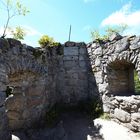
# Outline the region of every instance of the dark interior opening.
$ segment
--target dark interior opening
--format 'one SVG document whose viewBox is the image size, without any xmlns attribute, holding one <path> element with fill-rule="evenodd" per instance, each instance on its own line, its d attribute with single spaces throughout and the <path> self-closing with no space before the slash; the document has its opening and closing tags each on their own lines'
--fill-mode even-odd
<svg viewBox="0 0 140 140">
<path fill-rule="evenodd" d="M 135 90 L 134 73 L 134 66 L 133 64 L 128 62 L 124 60 L 117 60 L 113 62 L 108 65 L 107 71 L 109 87 L 109 92 L 114 95 L 121 96 L 128 96 L 133 95 L 135 94 Z"/>
</svg>

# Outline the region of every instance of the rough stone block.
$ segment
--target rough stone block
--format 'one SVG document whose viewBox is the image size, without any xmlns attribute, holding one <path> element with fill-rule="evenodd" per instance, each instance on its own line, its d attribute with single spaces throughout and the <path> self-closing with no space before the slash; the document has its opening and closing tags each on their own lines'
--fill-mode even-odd
<svg viewBox="0 0 140 140">
<path fill-rule="evenodd" d="M 79 49 L 79 53 L 83 55 L 86 54 L 87 54 L 87 48 L 86 47 L 82 47 Z"/>
<path fill-rule="evenodd" d="M 99 93 L 107 93 L 108 91 L 108 83 L 104 83 L 102 84 L 98 84 Z"/>
<path fill-rule="evenodd" d="M 8 111 L 7 114 L 8 118 L 12 120 L 16 120 L 20 119 L 21 113 L 14 111 Z"/>
<path fill-rule="evenodd" d="M 131 121 L 131 118 L 129 113 L 120 109 L 116 108 L 114 111 L 114 116 L 119 120 L 124 123 L 127 123 Z"/>
<path fill-rule="evenodd" d="M 102 55 L 103 51 L 101 45 L 100 47 L 96 49 L 93 53 L 93 55 L 100 55 L 98 56 Z"/>
<path fill-rule="evenodd" d="M 25 108 L 25 104 L 26 98 L 25 97 L 20 95 L 21 96 L 18 96 L 14 97 L 16 96 L 11 96 L 7 98 L 5 104 L 7 109 L 10 110 L 14 110 L 19 111 L 23 110 L 24 106 Z"/>
<path fill-rule="evenodd" d="M 132 120 L 140 121 L 140 113 L 132 113 L 131 116 Z"/>
<path fill-rule="evenodd" d="M 71 56 L 64 56 L 63 59 L 65 61 L 71 61 L 78 60 L 78 56 L 73 55 Z"/>
<path fill-rule="evenodd" d="M 78 61 L 64 61 L 64 68 L 67 68 L 72 69 L 78 67 Z"/>
<path fill-rule="evenodd" d="M 85 61 L 79 61 L 79 66 L 82 68 L 87 69 L 87 62 Z"/>
<path fill-rule="evenodd" d="M 95 78 L 97 85 L 98 83 L 102 84 L 103 82 L 103 75 L 102 71 L 98 71 L 100 72 L 96 72 L 95 74 Z"/>
<path fill-rule="evenodd" d="M 0 106 L 3 106 L 5 102 L 6 97 L 6 93 L 4 92 L 0 92 Z"/>
<path fill-rule="evenodd" d="M 64 47 L 64 54 L 65 56 L 72 55 L 78 55 L 78 47 Z"/>
</svg>

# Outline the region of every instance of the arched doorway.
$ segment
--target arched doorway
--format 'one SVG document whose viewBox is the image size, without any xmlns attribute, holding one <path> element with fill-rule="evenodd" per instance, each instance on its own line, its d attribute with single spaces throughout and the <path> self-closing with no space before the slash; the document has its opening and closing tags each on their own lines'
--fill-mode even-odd
<svg viewBox="0 0 140 140">
<path fill-rule="evenodd" d="M 7 87 L 11 87 L 13 88 L 11 93 L 12 94 L 7 97 L 5 102 L 7 115 L 9 120 L 9 127 L 11 130 L 24 129 L 35 127 L 34 124 L 37 124 L 42 114 L 43 106 L 45 99 L 43 95 L 44 95 L 44 84 L 40 83 L 41 77 L 39 74 L 29 71 L 20 71 L 12 74 L 10 74 L 8 76 L 8 80 Z"/>
</svg>

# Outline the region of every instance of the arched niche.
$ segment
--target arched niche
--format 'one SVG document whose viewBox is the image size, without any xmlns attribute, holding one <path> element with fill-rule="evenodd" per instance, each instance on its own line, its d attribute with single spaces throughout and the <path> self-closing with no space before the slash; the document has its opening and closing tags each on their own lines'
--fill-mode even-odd
<svg viewBox="0 0 140 140">
<path fill-rule="evenodd" d="M 107 69 L 108 84 L 109 88 L 109 93 L 113 95 L 122 96 L 127 96 L 135 94 L 134 76 L 134 71 L 135 65 L 130 62 L 125 61 L 127 60 L 116 60 L 108 64 Z"/>
</svg>

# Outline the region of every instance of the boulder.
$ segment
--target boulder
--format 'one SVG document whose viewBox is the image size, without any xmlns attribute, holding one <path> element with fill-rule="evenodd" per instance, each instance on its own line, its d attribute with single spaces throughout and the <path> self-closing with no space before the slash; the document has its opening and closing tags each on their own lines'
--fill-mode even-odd
<svg viewBox="0 0 140 140">
<path fill-rule="evenodd" d="M 131 118 L 129 113 L 120 109 L 116 108 L 114 111 L 114 116 L 119 120 L 124 123 L 127 123 L 131 121 Z"/>
</svg>

